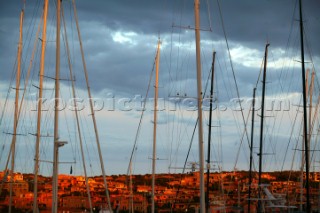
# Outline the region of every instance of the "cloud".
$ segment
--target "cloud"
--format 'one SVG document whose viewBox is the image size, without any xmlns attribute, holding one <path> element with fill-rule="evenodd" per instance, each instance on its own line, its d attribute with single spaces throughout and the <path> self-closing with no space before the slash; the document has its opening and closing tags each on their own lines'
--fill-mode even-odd
<svg viewBox="0 0 320 213">
<path fill-rule="evenodd" d="M 170 98 L 177 95 L 195 98 L 196 92 L 196 76 L 195 53 L 193 3 L 180 0 L 171 0 L 159 1 L 141 0 L 137 3 L 129 0 L 115 1 L 106 1 L 102 0 L 90 1 L 78 0 L 77 5 L 79 21 L 89 78 L 90 87 L 94 98 L 103 99 L 105 105 L 103 110 L 97 112 L 98 125 L 106 162 L 112 164 L 108 170 L 112 173 L 124 173 L 135 135 L 139 121 L 141 110 L 136 110 L 136 95 L 143 97 L 150 82 L 150 99 L 153 94 L 153 75 L 149 83 L 152 72 L 158 38 L 162 39 L 160 62 L 160 97 L 166 100 L 166 106 L 170 109 L 176 105 Z M 212 27 L 212 32 L 201 31 L 202 80 L 204 89 L 210 72 L 213 49 L 217 52 L 215 67 L 215 91 L 214 96 L 217 101 L 217 106 L 229 105 L 230 100 L 237 97 L 239 92 L 240 97 L 251 97 L 253 87 L 257 86 L 257 97 L 261 97 L 261 84 L 258 78 L 262 63 L 265 44 L 270 41 L 267 77 L 267 96 L 296 100 L 301 92 L 301 77 L 300 62 L 299 37 L 297 5 L 291 0 L 284 1 L 268 0 L 256 2 L 224 0 L 220 2 L 225 32 L 228 40 L 233 66 L 232 71 L 217 3 L 201 1 L 201 28 L 206 30 Z M 161 112 L 159 118 L 161 136 L 159 140 L 164 146 L 159 154 L 173 159 L 161 163 L 161 171 L 165 171 L 171 162 L 183 162 L 192 133 L 197 115 L 195 111 L 188 111 L 186 103 L 173 111 Z M 18 40 L 19 15 L 22 5 L 18 5 L 12 1 L 7 1 L 0 7 L 0 62 L 2 71 L 0 78 L 1 101 L 2 107 L 6 93 L 16 69 L 15 65 Z M 239 146 L 241 134 L 243 128 L 242 117 L 239 112 L 216 110 L 216 118 L 219 122 L 223 143 L 226 148 L 223 152 L 227 163 L 225 168 L 233 169 L 233 160 L 228 160 L 227 156 L 235 156 L 234 147 Z M 71 55 L 71 62 L 76 85 L 77 97 L 86 99 L 87 95 L 77 31 L 70 1 L 63 2 Z M 313 61 L 316 70 L 320 63 L 320 45 L 317 37 L 320 33 L 319 22 L 319 4 L 317 0 L 304 1 L 306 60 Z M 25 78 L 34 41 L 42 10 L 43 1 L 26 1 L 25 17 L 23 61 L 23 78 Z M 54 3 L 50 1 L 47 50 L 46 55 L 46 77 L 53 77 L 55 70 L 55 18 Z M 139 146 L 140 154 L 148 153 L 136 161 L 143 162 L 143 166 L 135 171 L 144 172 L 150 145 L 149 141 L 152 137 L 152 112 L 149 103 Z M 40 49 L 39 39 L 32 70 L 30 84 L 38 85 Z M 61 53 L 61 78 L 70 79 L 64 38 Z M 71 111 L 66 113 L 61 125 L 61 137 L 69 138 L 67 126 L 74 128 Z M 35 116 L 31 114 L 25 114 L 25 129 L 34 133 Z M 76 149 L 76 142 L 71 142 L 62 149 L 66 158 L 70 157 L 70 152 Z M 92 126 L 87 125 L 86 141 L 94 147 L 94 138 L 92 134 Z M 62 94 L 66 99 L 69 94 L 70 81 L 62 81 Z M 30 86 L 27 101 L 33 102 L 36 98 L 37 88 Z M 90 120 L 88 107 L 81 116 L 84 128 Z M 49 135 L 52 130 L 51 115 L 46 118 Z M 281 140 L 288 140 L 287 130 L 284 135 L 280 134 L 273 136 Z M 125 98 L 132 100 L 128 105 L 133 110 L 125 111 Z M 53 88 L 53 81 L 45 78 L 46 88 Z M 242 167 L 246 168 L 246 155 L 242 153 Z M 193 148 L 193 158 L 197 159 L 197 143 Z M 111 110 L 113 97 L 118 105 L 115 110 Z M 47 90 L 44 96 L 51 98 L 53 90 Z M 319 83 L 316 77 L 315 97 L 318 93 Z M 34 143 L 28 144 L 31 157 Z M 286 118 L 283 123 L 292 124 L 292 120 Z M 6 117 L 13 117 L 11 112 L 7 111 Z M 71 140 L 77 140 L 73 130 Z M 12 128 L 9 124 L 12 120 L 8 119 L 7 129 Z M 293 118 L 295 111 L 292 111 L 288 117 Z M 13 105 L 11 92 L 10 97 L 11 110 Z M 237 92 L 233 76 L 237 79 Z M 283 126 L 279 120 L 279 132 Z M 32 137 L 28 135 L 28 141 L 33 141 Z M 307 68 L 313 69 L 312 65 L 307 64 Z M 92 155 L 92 165 L 96 156 Z M 210 83 L 208 81 L 207 96 Z M 176 152 L 176 156 L 168 155 Z M 6 136 L 6 142 L 11 140 Z M 51 148 L 47 142 L 47 149 Z"/>
</svg>

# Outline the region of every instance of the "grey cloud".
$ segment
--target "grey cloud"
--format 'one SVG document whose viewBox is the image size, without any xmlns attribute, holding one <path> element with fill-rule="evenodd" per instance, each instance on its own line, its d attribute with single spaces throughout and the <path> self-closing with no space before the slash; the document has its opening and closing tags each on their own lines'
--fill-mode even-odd
<svg viewBox="0 0 320 213">
<path fill-rule="evenodd" d="M 189 49 L 186 54 L 183 48 L 179 48 L 175 45 L 188 43 L 194 45 L 194 31 L 178 28 L 172 28 L 172 24 L 192 27 L 194 22 L 193 3 L 188 4 L 182 0 L 168 1 L 152 1 L 142 0 L 133 2 L 128 0 L 116 1 L 89 1 L 79 0 L 76 1 L 90 81 L 92 89 L 97 92 L 107 88 L 120 93 L 145 94 L 154 58 L 158 33 L 169 45 L 161 50 L 161 78 L 163 87 L 171 89 L 159 91 L 164 95 L 183 91 L 175 88 L 174 84 L 181 81 L 195 82 L 195 52 Z M 298 18 L 297 13 L 293 14 L 296 3 L 292 0 L 284 1 L 269 0 L 256 2 L 246 0 L 241 2 L 228 0 L 220 2 L 224 23 L 230 46 L 242 45 L 263 51 L 267 39 L 271 44 L 271 48 L 277 48 L 286 49 L 287 42 L 292 24 L 295 30 L 291 33 L 296 36 L 298 23 L 294 20 Z M 4 50 L 0 54 L 0 61 L 5 71 L 2 80 L 10 78 L 16 52 L 17 37 L 18 27 L 19 22 L 18 18 L 21 5 L 9 1 L 2 5 L 0 13 L 2 28 L 0 34 L 0 47 Z M 316 0 L 311 0 L 304 3 L 304 11 L 308 36 L 308 44 L 312 48 L 314 56 L 319 56 L 319 45 L 315 37 L 320 33 L 318 12 L 320 5 Z M 80 87 L 85 87 L 81 61 L 75 26 L 71 27 L 70 22 L 73 18 L 70 13 L 72 8 L 69 2 L 63 2 L 68 25 L 68 34 L 75 38 L 72 48 L 74 70 L 77 80 L 76 84 Z M 243 66 L 235 63 L 234 66 L 240 90 L 240 95 L 250 95 L 256 80 L 259 70 Z M 202 32 L 201 37 L 207 41 L 216 40 L 224 43 L 224 39 L 217 2 L 213 1 L 209 6 L 213 32 Z M 219 84 L 223 82 L 234 84 L 224 44 L 219 47 L 215 47 L 218 51 L 218 55 L 222 55 L 227 65 L 220 68 L 225 74 Z M 42 7 L 42 1 L 28 1 L 26 7 L 27 25 L 33 14 L 40 15 Z M 135 44 L 121 43 L 114 41 L 113 37 L 116 32 L 132 32 L 137 34 L 132 38 Z M 201 28 L 208 28 L 209 24 L 206 1 L 201 1 Z M 207 55 L 207 66 L 203 66 L 204 81 L 209 70 L 211 56 Z M 52 58 L 46 62 L 49 67 L 54 67 L 54 54 L 48 50 L 47 56 Z M 186 87 L 187 93 L 193 96 L 195 85 L 191 83 Z M 236 96 L 235 90 L 231 94 L 222 96 L 230 98 Z M 67 72 L 66 59 L 62 68 L 62 72 Z M 54 18 L 53 8 L 51 9 L 50 24 Z M 176 44 L 171 45 L 171 37 Z M 212 47 L 202 46 L 207 50 Z M 53 73 L 53 68 L 46 70 Z M 34 67 L 36 72 L 39 67 Z M 227 91 L 221 90 L 221 94 Z M 48 48 L 54 44 L 50 43 Z"/>
</svg>

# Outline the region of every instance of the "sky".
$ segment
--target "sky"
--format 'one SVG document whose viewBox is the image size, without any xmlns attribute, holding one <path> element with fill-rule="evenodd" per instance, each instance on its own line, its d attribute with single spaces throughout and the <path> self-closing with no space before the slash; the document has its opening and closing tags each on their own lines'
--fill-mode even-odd
<svg viewBox="0 0 320 213">
<path fill-rule="evenodd" d="M 137 136 L 133 167 L 133 173 L 151 173 L 151 165 L 153 130 L 153 112 L 154 76 L 153 67 L 158 39 L 161 40 L 159 88 L 160 106 L 158 113 L 157 160 L 157 172 L 181 172 L 190 145 L 192 148 L 187 162 L 198 161 L 197 130 L 192 141 L 192 134 L 197 116 L 195 109 L 196 83 L 194 23 L 193 1 L 173 0 L 106 1 L 100 0 L 91 1 L 77 0 L 76 3 L 80 28 L 92 95 L 95 100 L 95 107 L 100 141 L 107 174 L 122 174 L 127 172 L 130 156 Z M 261 81 L 258 77 L 261 70 L 266 43 L 270 43 L 268 54 L 267 95 L 269 99 L 269 114 L 273 116 L 265 122 L 265 151 L 274 155 L 265 158 L 265 170 L 290 169 L 295 147 L 301 139 L 300 133 L 301 115 L 297 110 L 301 97 L 301 84 L 300 53 L 298 3 L 294 0 L 284 0 L 238 1 L 225 0 L 221 1 L 201 1 L 200 7 L 201 33 L 202 83 L 207 98 L 209 89 L 205 89 L 212 62 L 212 52 L 217 51 L 215 67 L 215 109 L 213 115 L 212 157 L 215 165 L 219 165 L 223 170 L 248 169 L 248 138 L 251 126 L 249 121 L 247 134 L 243 138 L 244 126 L 243 120 L 250 120 L 250 108 L 253 89 L 257 83 L 257 96 L 261 98 Z M 24 1 L 2 1 L 0 9 L 0 62 L 2 71 L 0 75 L 0 104 L 3 115 L 0 126 L 2 136 L 1 168 L 4 168 L 12 135 L 4 134 L 11 131 L 12 123 L 14 90 L 9 88 L 15 73 L 17 49 L 19 37 L 19 14 Z M 63 1 L 65 19 L 77 94 L 81 101 L 81 125 L 84 134 L 86 161 L 92 175 L 100 174 L 99 166 L 84 77 L 78 36 L 71 1 Z M 33 172 L 34 138 L 29 133 L 35 131 L 37 90 L 33 85 L 38 85 L 40 46 L 40 41 L 36 48 L 26 100 L 26 106 L 18 129 L 27 136 L 19 138 L 17 151 L 19 158 L 16 169 L 25 172 Z M 61 96 L 66 106 L 60 113 L 60 138 L 70 142 L 61 149 L 60 161 L 70 163 L 61 164 L 61 173 L 68 173 L 71 164 L 75 173 L 82 173 L 79 145 L 72 107 L 70 81 L 61 80 Z M 320 32 L 320 3 L 316 0 L 303 1 L 307 68 L 316 72 L 313 100 L 315 104 L 319 93 L 319 83 L 320 45 L 317 39 Z M 36 35 L 43 7 L 43 1 L 25 1 L 25 11 L 23 49 L 23 80 L 27 74 L 34 42 L 43 35 Z M 49 6 L 45 76 L 54 76 L 55 66 L 55 1 L 49 0 Z M 45 82 L 45 93 L 47 113 L 43 118 L 43 132 L 52 136 L 53 129 L 52 90 L 54 82 L 46 77 Z M 62 34 L 61 69 L 61 78 L 70 79 L 64 33 Z M 49 137 L 44 139 L 41 157 L 48 160 L 52 157 L 51 145 L 53 139 Z M 153 74 L 145 112 L 138 137 L 137 132 L 143 104 L 151 74 Z M 255 142 L 258 147 L 260 118 L 256 116 L 255 123 Z M 272 107 L 273 99 L 278 103 L 286 103 L 290 107 L 276 111 Z M 204 135 L 208 134 L 208 101 L 204 107 L 205 126 Z M 41 172 L 50 175 L 50 164 L 41 163 Z M 236 109 L 239 97 L 243 98 L 244 113 Z M 315 126 L 319 125 L 318 115 L 316 113 Z M 4 104 L 9 90 L 8 104 Z M 294 162 L 300 161 L 296 156 Z M 258 109 L 256 115 L 261 114 Z"/>
</svg>

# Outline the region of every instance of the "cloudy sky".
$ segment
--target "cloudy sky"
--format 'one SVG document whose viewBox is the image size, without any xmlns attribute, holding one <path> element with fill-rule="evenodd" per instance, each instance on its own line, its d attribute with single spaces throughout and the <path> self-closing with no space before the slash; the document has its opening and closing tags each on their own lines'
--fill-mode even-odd
<svg viewBox="0 0 320 213">
<path fill-rule="evenodd" d="M 136 136 L 141 114 L 142 101 L 145 97 L 152 72 L 158 38 L 162 40 L 160 59 L 160 78 L 159 82 L 160 106 L 158 125 L 158 172 L 180 172 L 179 168 L 183 166 L 191 141 L 191 152 L 188 161 L 198 161 L 197 130 L 192 142 L 192 135 L 197 115 L 194 109 L 196 84 L 193 1 L 174 0 L 152 1 L 145 0 L 133 1 L 128 0 L 108 1 L 99 0 L 91 1 L 77 0 L 76 4 L 91 89 L 96 102 L 96 114 L 99 133 L 107 174 L 126 173 L 131 152 Z M 290 106 L 288 110 L 273 111 L 270 104 L 269 113 L 273 115 L 266 123 L 265 151 L 276 154 L 266 158 L 266 169 L 273 170 L 290 169 L 294 148 L 301 139 L 301 114 L 297 113 L 296 107 L 300 104 L 301 86 L 300 53 L 298 4 L 296 0 L 284 0 L 240 1 L 225 0 L 221 1 L 201 1 L 201 46 L 203 85 L 204 91 L 212 61 L 212 52 L 217 51 L 215 70 L 215 101 L 212 159 L 222 165 L 224 170 L 231 170 L 235 167 L 246 170 L 248 166 L 248 143 L 247 136 L 243 136 L 244 128 L 243 119 L 248 119 L 252 91 L 258 81 L 257 96 L 261 95 L 261 84 L 258 78 L 263 60 L 265 44 L 269 41 L 267 96 L 272 100 L 282 100 Z M 37 31 L 42 13 L 43 1 L 26 1 L 25 10 L 23 49 L 23 81 L 27 74 L 35 41 L 38 41 L 31 69 L 31 76 L 26 95 L 26 108 L 21 118 L 19 130 L 27 136 L 18 139 L 18 151 L 20 158 L 17 168 L 25 172 L 32 172 L 35 139 L 27 133 L 35 132 L 36 117 L 33 110 L 36 109 L 37 89 L 31 84 L 38 85 L 40 46 L 41 30 L 37 38 Z M 5 102 L 10 84 L 14 83 L 16 55 L 19 35 L 19 14 L 24 1 L 2 1 L 0 9 L 0 62 L 2 71 L 0 76 L 1 108 L 3 115 L 1 122 L 2 142 L 1 165 L 4 169 L 11 136 L 2 132 L 12 132 L 12 115 L 14 90 L 9 90 L 8 103 Z M 67 31 L 62 30 L 61 78 L 70 79 L 64 35 L 67 34 L 78 97 L 84 100 L 81 121 L 86 149 L 87 163 L 91 168 L 91 174 L 99 174 L 97 155 L 88 102 L 76 26 L 71 1 L 63 1 L 64 15 Z M 317 39 L 320 32 L 320 3 L 316 0 L 306 0 L 303 6 L 305 29 L 305 37 L 307 68 L 316 72 L 314 98 L 315 104 L 319 93 L 318 69 L 320 62 L 320 45 Z M 67 106 L 60 115 L 60 139 L 70 141 L 61 151 L 61 161 L 76 162 L 72 164 L 78 174 L 82 171 L 79 152 L 79 143 L 73 119 L 74 112 L 69 109 L 71 96 L 70 81 L 62 81 L 61 95 Z M 152 104 L 154 90 L 152 77 L 148 100 L 137 142 L 133 166 L 136 173 L 150 173 L 151 169 L 153 115 Z M 46 76 L 54 76 L 55 66 L 55 1 L 49 0 L 46 63 Z M 53 131 L 52 107 L 47 101 L 48 112 L 43 121 L 43 133 L 50 135 Z M 51 148 L 52 138 L 45 138 L 43 144 L 41 156 L 46 159 L 52 157 Z M 45 96 L 49 101 L 52 96 L 53 81 L 46 77 L 45 82 Z M 237 94 L 244 99 L 244 113 L 235 109 Z M 260 118 L 256 116 L 255 142 L 258 146 Z M 44 163 L 41 168 L 44 174 L 50 174 L 50 166 Z M 70 165 L 61 164 L 61 171 L 67 173 Z M 204 122 L 208 122 L 208 113 L 206 109 Z M 207 136 L 207 124 L 203 133 Z M 250 135 L 250 121 L 247 128 Z M 319 126 L 319 118 L 314 123 Z M 281 150 L 279 155 L 275 150 Z M 288 150 L 288 156 L 283 154 Z"/>
</svg>

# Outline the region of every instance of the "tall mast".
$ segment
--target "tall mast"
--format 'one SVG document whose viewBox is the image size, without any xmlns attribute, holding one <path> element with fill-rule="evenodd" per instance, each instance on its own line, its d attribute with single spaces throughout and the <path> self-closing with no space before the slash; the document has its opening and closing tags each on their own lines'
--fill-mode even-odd
<svg viewBox="0 0 320 213">
<path fill-rule="evenodd" d="M 199 146 L 199 160 L 200 188 L 200 213 L 204 213 L 205 211 L 205 199 L 204 178 L 204 146 L 203 133 L 202 112 L 202 95 L 201 68 L 200 47 L 200 19 L 199 14 L 200 0 L 194 0 L 195 25 L 196 50 L 197 73 L 197 97 L 198 117 L 199 121 L 198 132 L 199 142 L 198 140 Z"/>
<path fill-rule="evenodd" d="M 38 189 L 37 187 L 38 183 L 39 161 L 40 146 L 41 128 L 41 117 L 42 105 L 43 85 L 44 69 L 45 65 L 46 35 L 47 22 L 48 6 L 48 0 L 44 0 L 44 6 L 43 23 L 42 38 L 41 57 L 40 64 L 39 85 L 38 105 L 37 110 L 37 126 L 36 141 L 35 154 L 34 175 L 34 187 L 33 191 L 34 195 L 33 206 L 33 212 L 36 213 L 38 212 L 38 208 L 37 197 Z"/>
<path fill-rule="evenodd" d="M 259 192 L 258 211 L 260 212 L 262 211 L 261 194 L 261 184 L 262 166 L 263 147 L 263 136 L 264 118 L 264 111 L 265 93 L 266 75 L 267 62 L 268 46 L 271 44 L 267 43 L 265 48 L 264 65 L 263 82 L 262 80 L 263 85 L 262 90 L 262 99 L 261 114 L 260 133 L 260 138 L 259 157 L 259 177 L 258 182 Z"/>
<path fill-rule="evenodd" d="M 304 55 L 304 40 L 303 35 L 304 27 L 303 29 L 302 10 L 302 2 L 303 1 L 299 0 L 299 5 L 300 25 L 300 36 L 301 42 L 300 40 L 301 48 L 301 55 L 302 75 L 302 79 L 303 99 L 303 115 L 304 123 L 303 121 L 304 126 L 303 131 L 304 131 L 305 157 L 306 177 L 305 190 L 306 188 L 306 211 L 310 213 L 311 208 L 310 207 L 309 178 L 309 153 L 308 138 L 307 117 L 307 109 L 306 86 L 305 66 Z"/>
<path fill-rule="evenodd" d="M 210 165 L 210 161 L 211 155 L 210 157 L 211 145 L 211 135 L 212 113 L 213 93 L 214 75 L 214 68 L 215 58 L 216 52 L 213 52 L 212 66 L 211 79 L 210 98 L 209 120 L 208 135 L 208 146 L 207 165 L 207 179 L 206 198 L 206 211 L 209 212 L 210 204 L 209 193 L 209 189 Z"/>
<path fill-rule="evenodd" d="M 83 146 L 81 131 L 79 120 L 78 109 L 76 109 L 75 111 L 74 109 L 76 119 L 78 135 L 79 139 L 81 155 L 83 168 L 85 177 L 86 189 L 88 197 L 89 206 L 90 208 L 90 212 L 92 212 L 92 204 L 88 179 L 87 171 L 86 167 L 84 151 Z M 68 42 L 66 25 L 64 15 L 63 7 L 61 7 L 61 12 L 63 20 L 65 42 L 66 44 L 66 49 L 68 57 L 68 61 L 69 71 L 71 79 L 72 90 L 73 100 L 74 106 L 77 106 L 75 89 L 75 85 L 74 80 L 72 76 L 73 76 L 71 61 L 70 56 L 70 51 Z"/>
<path fill-rule="evenodd" d="M 309 96 L 309 107 L 310 105 L 309 112 L 309 127 L 308 144 L 310 148 L 310 144 L 312 133 L 312 106 L 313 96 L 314 82 L 315 74 L 314 69 L 311 75 L 310 89 L 308 94 Z"/>
<path fill-rule="evenodd" d="M 23 26 L 24 10 L 22 10 L 20 14 L 20 18 L 19 39 L 18 47 L 17 60 L 17 71 L 16 76 L 15 99 L 14 120 L 13 135 L 11 147 L 11 153 L 12 151 L 11 158 L 11 165 L 10 178 L 11 176 L 10 183 L 10 192 L 9 209 L 9 213 L 11 213 L 12 207 L 12 200 L 14 175 L 15 159 L 15 151 L 16 139 L 17 131 L 19 103 L 19 95 L 20 83 L 21 65 L 22 45 L 23 30 Z"/>
<path fill-rule="evenodd" d="M 55 86 L 55 92 L 54 125 L 54 140 L 53 161 L 53 177 L 52 194 L 53 198 L 52 211 L 54 213 L 56 213 L 58 209 L 58 178 L 59 152 L 58 154 L 59 146 L 59 133 L 58 135 L 59 127 L 59 109 L 58 111 L 59 104 L 59 100 L 60 84 L 59 80 L 60 76 L 60 22 L 61 15 L 60 12 L 61 4 L 61 0 L 57 0 L 56 11 L 56 17 L 57 21 L 56 26 L 56 65 Z"/>
<path fill-rule="evenodd" d="M 77 12 L 75 2 L 76 1 L 72 0 L 73 7 L 76 24 L 79 41 L 81 54 L 84 71 L 86 82 L 87 89 L 90 107 L 91 115 L 94 127 L 95 134 L 96 138 L 96 142 L 97 146 L 101 169 L 103 177 L 107 200 L 109 211 L 112 212 L 112 207 L 111 205 L 106 176 L 102 154 L 100 145 L 100 141 L 98 133 L 97 125 L 96 123 L 95 112 L 93 108 L 93 104 L 90 87 L 89 82 L 88 74 L 85 60 L 84 53 L 81 36 L 78 20 Z"/>
<path fill-rule="evenodd" d="M 250 157 L 249 174 L 249 183 L 248 200 L 248 213 L 250 213 L 251 197 L 251 192 L 252 176 L 252 172 L 253 154 L 253 147 L 254 129 L 254 120 L 255 106 L 255 102 L 256 88 L 254 88 L 253 91 L 252 112 L 252 116 L 251 133 L 251 138 L 250 153 Z"/>
<path fill-rule="evenodd" d="M 152 192 L 151 196 L 152 204 L 152 208 L 151 212 L 154 213 L 155 211 L 155 178 L 156 158 L 156 147 L 157 125 L 157 120 L 158 100 L 158 84 L 159 70 L 160 52 L 160 48 L 161 42 L 159 38 L 158 42 L 156 60 L 156 65 L 155 84 L 155 88 L 154 107 L 154 118 L 153 137 L 153 148 L 152 167 Z"/>
<path fill-rule="evenodd" d="M 303 211 L 303 205 L 304 189 L 303 191 L 304 185 L 304 170 L 305 160 L 304 162 L 305 156 L 304 148 L 304 144 L 302 141 L 301 146 L 301 157 L 300 180 L 300 202 L 299 209 L 302 213 Z M 307 97 L 309 93 L 308 91 L 308 87 L 309 83 L 308 82 L 309 71 L 307 68 L 306 73 L 306 86 L 305 90 Z M 307 137 L 303 132 L 303 141 L 305 137 Z M 310 123 L 310 120 L 309 121 Z M 308 142 L 309 144 L 309 141 Z"/>
<path fill-rule="evenodd" d="M 133 198 L 132 179 L 132 162 L 130 161 L 129 165 L 130 169 L 129 167 L 130 172 L 129 170 L 130 176 L 129 182 L 130 194 L 129 209 L 129 213 L 133 213 L 134 211 Z"/>
</svg>

